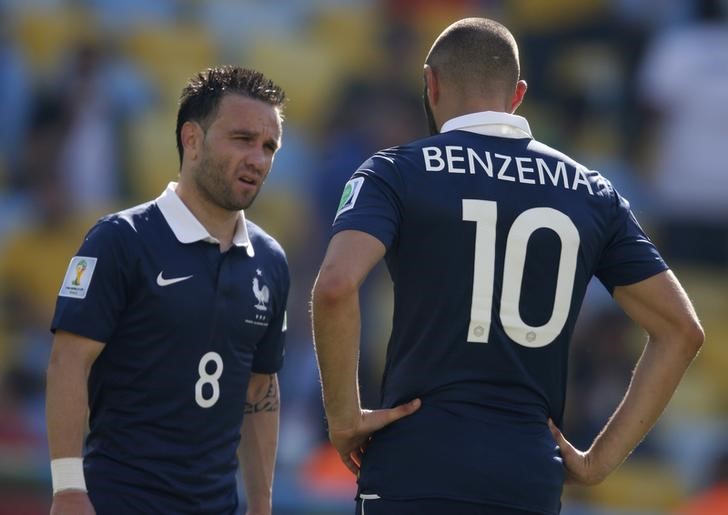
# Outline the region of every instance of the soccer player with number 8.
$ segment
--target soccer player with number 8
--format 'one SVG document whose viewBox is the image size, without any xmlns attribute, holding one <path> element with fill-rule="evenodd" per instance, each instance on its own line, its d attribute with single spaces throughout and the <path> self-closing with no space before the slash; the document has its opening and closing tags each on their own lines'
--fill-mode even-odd
<svg viewBox="0 0 728 515">
<path fill-rule="evenodd" d="M 282 367 L 289 274 L 284 252 L 262 229 L 245 218 L 244 210 L 251 205 L 265 180 L 281 142 L 283 91 L 257 71 L 229 66 L 209 69 L 193 77 L 183 90 L 177 120 L 177 143 L 181 165 L 178 184 L 173 182 L 156 200 L 102 218 L 88 233 L 63 280 L 52 325 L 55 334 L 47 376 L 47 421 L 54 497 L 52 515 L 160 513 L 238 513 L 236 450 L 239 456 L 249 515 L 271 513 L 271 492 L 277 443 L 279 402 L 277 372 Z M 89 431 L 84 450 L 83 439 L 89 407 Z"/>
</svg>

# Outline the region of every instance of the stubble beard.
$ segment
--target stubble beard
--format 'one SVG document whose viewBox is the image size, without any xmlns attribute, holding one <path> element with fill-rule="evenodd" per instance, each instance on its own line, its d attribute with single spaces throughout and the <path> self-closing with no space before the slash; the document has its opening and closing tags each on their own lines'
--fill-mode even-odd
<svg viewBox="0 0 728 515">
<path fill-rule="evenodd" d="M 206 199 L 213 204 L 228 211 L 238 211 L 246 209 L 251 206 L 257 195 L 259 190 L 243 198 L 237 198 L 233 195 L 233 191 L 225 181 L 225 172 L 229 167 L 227 162 L 215 159 L 207 152 L 203 156 L 197 169 L 193 176 L 196 184 L 199 190 Z"/>
</svg>

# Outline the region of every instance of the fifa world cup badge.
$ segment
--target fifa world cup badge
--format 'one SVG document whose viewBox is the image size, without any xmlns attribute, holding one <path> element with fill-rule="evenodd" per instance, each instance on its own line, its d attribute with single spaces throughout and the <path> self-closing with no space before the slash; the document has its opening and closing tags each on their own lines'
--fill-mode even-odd
<svg viewBox="0 0 728 515">
<path fill-rule="evenodd" d="M 59 296 L 81 299 L 85 298 L 92 279 L 97 261 L 96 257 L 74 256 L 71 260 L 62 284 Z"/>
</svg>

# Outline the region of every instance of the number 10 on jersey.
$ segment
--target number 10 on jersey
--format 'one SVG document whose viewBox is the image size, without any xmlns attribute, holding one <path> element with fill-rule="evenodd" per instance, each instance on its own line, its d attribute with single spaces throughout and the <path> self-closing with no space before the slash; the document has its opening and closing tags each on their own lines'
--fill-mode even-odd
<svg viewBox="0 0 728 515">
<path fill-rule="evenodd" d="M 567 320 L 570 311 L 580 239 L 577 228 L 568 216 L 553 208 L 539 207 L 526 210 L 516 218 L 508 231 L 505 249 L 500 314 L 500 319 L 507 336 L 518 344 L 533 348 L 546 346 L 560 334 Z M 490 331 L 495 273 L 497 205 L 495 201 L 472 199 L 462 199 L 463 221 L 476 223 L 475 249 L 473 275 L 473 289 L 471 305 L 471 316 L 468 332 L 468 342 L 487 343 Z M 529 239 L 537 229 L 550 229 L 559 237 L 561 245 L 553 309 L 550 319 L 542 326 L 531 326 L 524 322 L 520 314 L 519 305 Z"/>
</svg>

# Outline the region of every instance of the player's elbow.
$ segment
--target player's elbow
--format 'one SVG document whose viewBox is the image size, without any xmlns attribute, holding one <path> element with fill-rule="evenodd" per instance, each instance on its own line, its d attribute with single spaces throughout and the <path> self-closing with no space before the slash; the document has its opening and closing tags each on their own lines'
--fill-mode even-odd
<svg viewBox="0 0 728 515">
<path fill-rule="evenodd" d="M 312 294 L 312 300 L 314 307 L 319 306 L 328 306 L 337 304 L 349 297 L 358 293 L 358 283 L 348 274 L 333 268 L 327 269 L 325 268 L 321 270 L 315 282 Z"/>
<path fill-rule="evenodd" d="M 698 353 L 704 342 L 705 336 L 704 330 L 698 319 L 692 316 L 683 326 L 682 333 L 682 339 L 687 350 L 694 355 Z"/>
<path fill-rule="evenodd" d="M 246 393 L 247 403 L 255 403 L 260 401 L 260 399 L 270 400 L 277 399 L 279 394 L 278 379 L 276 374 L 265 374 L 251 373 L 251 375 Z"/>
<path fill-rule="evenodd" d="M 698 319 L 694 316 L 688 316 L 673 325 L 670 329 L 670 339 L 674 344 L 688 359 L 692 359 L 699 351 L 703 344 L 705 336 L 703 328 Z"/>
</svg>

